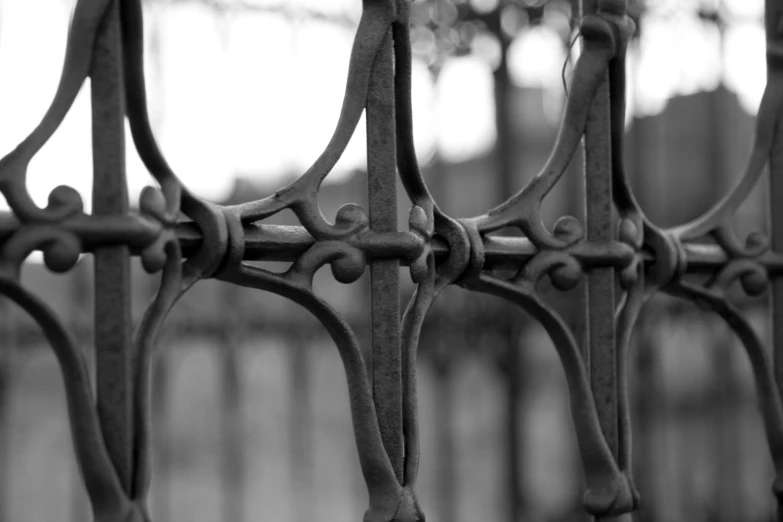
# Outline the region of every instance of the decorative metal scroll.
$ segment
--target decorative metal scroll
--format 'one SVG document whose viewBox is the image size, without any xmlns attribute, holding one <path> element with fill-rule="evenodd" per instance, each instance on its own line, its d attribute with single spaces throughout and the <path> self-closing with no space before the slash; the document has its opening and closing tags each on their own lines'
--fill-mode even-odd
<svg viewBox="0 0 783 522">
<path fill-rule="evenodd" d="M 592 1 L 579 26 L 584 48 L 575 68 L 559 133 L 546 165 L 520 193 L 482 216 L 457 220 L 440 210 L 421 174 L 414 149 L 411 100 L 410 0 L 366 0 L 353 46 L 343 106 L 333 136 L 324 151 L 300 178 L 263 200 L 223 208 L 198 199 L 179 181 L 156 143 L 148 118 L 143 62 L 142 0 L 77 0 L 70 29 L 62 78 L 51 106 L 35 130 L 0 162 L 0 188 L 13 212 L 2 216 L 5 233 L 0 250 L 0 291 L 27 311 L 41 326 L 58 359 L 64 379 L 75 453 L 97 522 L 149 521 L 146 499 L 150 484 L 151 363 L 159 330 L 178 299 L 198 280 L 212 278 L 276 293 L 297 302 L 318 318 L 335 342 L 345 369 L 357 450 L 369 495 L 368 522 L 425 520 L 415 495 L 419 450 L 416 389 L 416 355 L 423 321 L 436 296 L 449 284 L 506 298 L 539 321 L 553 340 L 567 377 L 573 419 L 586 480 L 585 509 L 597 517 L 631 514 L 640 504 L 632 476 L 630 424 L 627 392 L 628 354 L 636 321 L 649 298 L 660 291 L 706 306 L 724 319 L 743 343 L 752 364 L 761 412 L 777 475 L 772 488 L 783 510 L 783 409 L 774 367 L 757 333 L 727 297 L 727 288 L 737 281 L 748 295 L 761 295 L 772 285 L 775 304 L 783 304 L 779 281 L 783 268 L 783 216 L 773 207 L 772 241 L 758 232 L 741 241 L 730 227 L 731 218 L 769 164 L 773 198 L 783 198 L 781 115 L 783 111 L 783 1 L 767 0 L 768 84 L 759 110 L 756 141 L 745 174 L 727 196 L 696 221 L 665 231 L 645 217 L 630 188 L 622 158 L 625 110 L 625 51 L 634 29 L 623 0 Z M 108 309 L 96 311 L 96 331 L 109 316 L 129 326 L 127 266 L 129 255 L 139 255 L 148 273 L 162 272 L 160 288 L 133 336 L 107 330 L 96 336 L 98 387 L 94 397 L 84 357 L 55 313 L 20 284 L 20 269 L 32 250 L 43 250 L 46 266 L 57 272 L 69 271 L 84 251 L 96 254 L 96 280 Z M 26 187 L 26 166 L 60 125 L 87 77 L 92 79 L 96 202 L 102 209 L 86 215 L 80 195 L 66 185 L 55 188 L 45 209 L 35 205 Z M 343 153 L 366 109 L 368 130 L 369 214 L 355 204 L 344 204 L 331 224 L 318 206 L 319 187 Z M 328 264 L 338 282 L 353 283 L 370 267 L 373 284 L 373 373 L 370 377 L 356 336 L 344 318 L 312 290 L 315 271 Z M 586 153 L 586 219 L 563 217 L 548 231 L 539 215 L 542 201 L 559 180 L 584 138 Z M 564 319 L 537 294 L 537 283 L 546 276 L 560 290 L 570 290 L 587 279 L 587 346 L 582 347 Z M 123 121 L 126 116 L 141 160 L 161 187 L 143 191 L 139 211 L 128 210 L 123 164 Z M 396 231 L 395 177 L 398 173 L 412 204 L 408 231 Z M 400 320 L 397 290 L 400 264 L 408 266 L 417 289 Z M 773 321 L 777 375 L 783 375 L 783 320 L 778 309 Z M 298 216 L 302 227 L 266 225 L 262 221 L 288 208 Z M 293 262 L 286 272 L 276 274 L 249 262 L 260 259 Z M 517 269 L 509 279 L 488 268 L 501 262 Z M 519 237 L 498 237 L 493 233 L 510 225 L 524 233 Z M 705 286 L 685 278 L 694 271 L 712 274 Z M 615 274 L 625 296 L 615 305 Z M 612 203 L 620 215 L 619 226 L 612 222 Z"/>
</svg>

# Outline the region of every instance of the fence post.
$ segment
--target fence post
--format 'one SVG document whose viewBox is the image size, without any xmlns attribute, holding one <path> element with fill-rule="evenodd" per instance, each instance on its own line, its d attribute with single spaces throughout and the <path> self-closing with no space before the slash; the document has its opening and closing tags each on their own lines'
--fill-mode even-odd
<svg viewBox="0 0 783 522">
<path fill-rule="evenodd" d="M 399 259 L 377 259 L 370 263 L 371 286 L 372 348 L 372 370 L 373 392 L 383 444 L 399 481 L 403 483 L 404 450 L 402 418 L 402 365 L 400 319 L 399 274 Z M 371 74 L 367 103 L 367 154 L 369 209 L 369 220 L 371 229 L 376 232 L 397 231 L 396 154 L 396 137 L 392 35 L 389 29 L 387 35 L 376 57 Z"/>
<path fill-rule="evenodd" d="M 130 310 L 130 274 L 129 251 L 127 246 L 118 245 L 98 248 L 95 252 L 95 331 L 97 408 L 107 448 L 125 492 L 130 492 L 133 468 L 132 368 L 133 364 L 132 333 Z M 112 0 L 102 21 L 96 39 L 90 74 L 92 94 L 92 132 L 94 182 L 92 198 L 94 216 L 127 215 L 129 208 L 128 194 L 125 173 L 124 117 L 125 111 L 119 7 L 119 0 Z"/>
<path fill-rule="evenodd" d="M 608 444 L 615 457 L 619 456 L 617 349 L 614 320 L 615 308 L 615 276 L 613 267 L 603 267 L 590 270 L 587 274 L 586 297 L 586 331 L 587 345 L 585 349 L 586 361 L 601 426 Z M 592 101 L 585 130 L 585 217 L 587 238 L 588 242 L 609 242 L 615 238 L 614 228 L 613 202 L 609 75 L 607 69 Z M 598 11 L 599 0 L 582 0 L 582 16 Z M 626 522 L 632 520 L 631 514 L 601 519 Z"/>
</svg>

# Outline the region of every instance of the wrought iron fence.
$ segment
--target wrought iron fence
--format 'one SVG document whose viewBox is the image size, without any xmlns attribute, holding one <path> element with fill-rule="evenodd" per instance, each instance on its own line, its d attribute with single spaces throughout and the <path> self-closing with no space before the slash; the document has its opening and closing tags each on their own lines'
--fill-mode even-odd
<svg viewBox="0 0 783 522">
<path fill-rule="evenodd" d="M 584 509 L 599 519 L 629 520 L 640 503 L 632 472 L 628 353 L 637 320 L 649 298 L 661 292 L 696 303 L 718 314 L 742 341 L 752 366 L 764 426 L 777 475 L 772 488 L 783 521 L 783 409 L 779 387 L 783 379 L 783 278 L 783 223 L 781 169 L 783 149 L 779 120 L 783 106 L 783 2 L 766 0 L 768 84 L 759 110 L 755 143 L 745 172 L 734 188 L 698 220 L 664 230 L 645 217 L 628 183 L 623 160 L 625 105 L 625 49 L 634 29 L 624 0 L 584 0 L 580 29 L 583 49 L 574 69 L 561 127 L 546 166 L 522 191 L 484 215 L 454 220 L 439 208 L 420 172 L 414 151 L 411 106 L 411 61 L 408 0 L 366 0 L 352 52 L 343 108 L 332 139 L 320 157 L 299 179 L 266 198 L 246 204 L 219 206 L 199 199 L 177 180 L 156 143 L 147 114 L 143 61 L 141 0 L 78 0 L 75 8 L 60 85 L 50 108 L 36 129 L 0 162 L 0 188 L 13 212 L 2 216 L 3 243 L 0 252 L 0 292 L 18 304 L 42 327 L 62 369 L 75 453 L 96 521 L 150 520 L 146 502 L 150 487 L 151 365 L 157 336 L 175 302 L 199 280 L 211 278 L 279 294 L 303 306 L 323 324 L 338 348 L 346 374 L 355 441 L 369 498 L 365 521 L 424 520 L 415 492 L 419 451 L 415 357 L 425 316 L 439 293 L 449 284 L 505 298 L 535 318 L 551 337 L 564 368 L 585 481 Z M 91 78 L 94 182 L 92 214 L 85 214 L 80 194 L 65 185 L 55 188 L 45 209 L 34 204 L 24 181 L 29 162 L 59 126 L 87 77 Z M 94 255 L 96 394 L 83 355 L 65 324 L 20 282 L 21 265 L 32 250 L 43 250 L 46 266 L 59 273 L 71 270 L 84 251 Z M 353 204 L 344 204 L 331 224 L 318 207 L 319 186 L 338 160 L 366 109 L 369 212 Z M 339 283 L 354 283 L 370 266 L 372 370 L 368 370 L 354 330 L 312 287 L 314 272 L 328 264 Z M 585 215 L 581 221 L 566 215 L 549 231 L 541 220 L 541 203 L 571 163 L 583 139 L 585 154 Z M 770 174 L 771 236 L 753 232 L 744 241 L 732 230 L 731 217 L 756 185 L 768 165 Z M 130 210 L 124 171 L 124 122 L 127 117 L 138 154 L 160 187 L 143 191 L 139 211 Z M 130 315 L 130 256 L 139 256 L 147 272 L 162 272 L 160 288 L 134 333 Z M 751 297 L 769 292 L 774 364 L 760 337 L 727 293 L 735 282 Z M 536 285 L 546 277 L 558 290 L 570 290 L 586 280 L 582 317 L 584 331 L 574 332 L 560 314 L 542 299 Z M 412 203 L 407 231 L 397 230 L 397 174 Z M 408 267 L 417 289 L 404 313 L 400 310 L 400 267 Z M 303 226 L 268 225 L 262 221 L 290 208 Z M 290 261 L 287 271 L 274 274 L 253 261 Z M 512 226 L 523 234 L 509 238 L 495 233 Z"/>
</svg>

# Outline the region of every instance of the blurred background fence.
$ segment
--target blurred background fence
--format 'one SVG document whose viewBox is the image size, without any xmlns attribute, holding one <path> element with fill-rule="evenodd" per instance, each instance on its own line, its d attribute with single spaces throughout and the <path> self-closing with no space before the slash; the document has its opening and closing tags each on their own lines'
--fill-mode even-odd
<svg viewBox="0 0 783 522">
<path fill-rule="evenodd" d="M 344 377 L 337 352 L 323 329 L 296 305 L 272 295 L 209 281 L 201 283 L 176 308 L 164 332 L 154 385 L 156 452 L 152 514 L 157 521 L 346 520 L 367 505 L 351 431 Z M 569 416 L 565 379 L 548 337 L 536 323 L 500 301 L 447 288 L 426 322 L 420 350 L 420 414 L 423 443 L 419 497 L 430 521 L 581 521 L 581 470 Z M 774 507 L 768 489 L 772 472 L 755 403 L 749 366 L 727 326 L 692 306 L 658 296 L 636 333 L 631 376 L 636 473 L 644 501 L 636 521 L 770 521 Z M 763 41 L 762 2 L 638 2 L 634 12 L 640 29 L 632 48 L 632 114 L 628 123 L 628 160 L 642 207 L 663 227 L 698 216 L 723 194 L 741 170 L 753 135 L 754 70 L 736 71 L 756 59 L 754 26 Z M 469 59 L 481 64 L 491 90 L 491 130 L 447 144 L 447 130 L 433 131 L 425 172 L 436 199 L 450 215 L 475 215 L 523 187 L 546 159 L 564 96 L 560 75 L 573 37 L 574 4 L 564 0 L 482 1 L 418 0 L 415 4 L 417 67 L 434 92 L 430 104 L 451 100 L 452 126 L 482 118 L 468 87 L 446 79 L 454 62 Z M 72 455 L 61 377 L 37 326 L 5 301 L 0 320 L 0 521 L 88 521 L 89 509 Z M 165 41 L 166 16 L 194 6 L 219 22 L 227 17 L 284 20 L 294 26 L 315 21 L 351 34 L 359 1 L 332 9 L 309 1 L 284 3 L 181 0 L 147 2 Z M 92 313 L 91 259 L 86 256 L 70 274 L 57 277 L 33 262 L 25 268 L 25 285 L 49 302 L 69 323 L 86 352 L 91 343 Z M 369 281 L 346 287 L 320 272 L 315 285 L 366 341 L 369 334 Z M 250 200 L 266 195 L 295 170 L 284 166 L 269 177 L 230 165 L 230 188 L 210 195 L 222 204 Z M 328 217 L 347 201 L 366 204 L 365 173 L 348 165 L 346 174 L 321 189 L 320 203 Z M 565 214 L 580 215 L 581 166 L 575 163 L 546 201 L 548 221 Z M 766 227 L 766 195 L 759 192 L 740 210 L 739 232 Z M 134 266 L 136 320 L 150 299 L 158 282 Z M 579 311 L 578 291 L 547 294 L 567 318 Z M 0 30 L 20 22 L 13 11 L 28 0 L 0 1 Z M 761 331 L 766 331 L 763 298 L 742 303 Z M 268 68 L 263 79 L 285 89 L 286 75 Z M 5 47 L 0 36 L 0 71 L 17 49 Z M 686 56 L 662 61 L 655 45 Z M 684 30 L 693 34 L 687 45 L 672 47 Z M 254 48 L 251 53 L 275 55 L 276 49 Z M 252 145 L 265 154 L 263 139 Z M 165 95 L 158 104 L 166 115 Z"/>
</svg>

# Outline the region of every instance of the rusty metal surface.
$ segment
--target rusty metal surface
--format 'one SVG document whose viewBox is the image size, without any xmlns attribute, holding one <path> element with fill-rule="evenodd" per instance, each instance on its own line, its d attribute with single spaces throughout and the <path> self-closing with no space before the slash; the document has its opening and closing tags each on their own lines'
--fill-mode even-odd
<svg viewBox="0 0 783 522">
<path fill-rule="evenodd" d="M 399 261 L 395 258 L 376 258 L 370 261 L 371 295 L 371 359 L 373 394 L 378 415 L 379 426 L 385 449 L 390 459 L 398 481 L 402 481 L 405 455 L 403 432 L 403 393 L 402 380 L 403 356 L 401 347 L 400 324 Z M 395 138 L 396 130 L 394 115 L 394 61 L 392 32 L 389 28 L 373 64 L 366 105 L 367 115 L 367 152 L 369 225 L 371 230 L 385 233 L 397 231 L 397 199 L 395 162 L 396 154 Z"/>
<path fill-rule="evenodd" d="M 179 298 L 198 281 L 209 278 L 279 294 L 303 306 L 321 322 L 336 344 L 345 370 L 355 441 L 368 494 L 367 522 L 425 520 L 415 492 L 419 455 L 416 381 L 417 353 L 423 322 L 438 294 L 449 284 L 498 296 L 521 308 L 540 323 L 552 339 L 565 371 L 586 486 L 584 508 L 598 519 L 628 520 L 640 503 L 631 470 L 632 450 L 627 386 L 629 350 L 638 318 L 650 297 L 662 292 L 697 303 L 721 316 L 746 348 L 756 382 L 759 404 L 776 473 L 773 490 L 783 505 L 783 407 L 781 403 L 781 282 L 783 278 L 783 214 L 780 209 L 783 93 L 783 46 L 780 39 L 781 7 L 779 1 L 767 0 L 768 84 L 759 111 L 756 140 L 745 172 L 736 186 L 699 219 L 667 230 L 658 227 L 641 211 L 628 181 L 622 156 L 625 112 L 625 50 L 634 29 L 625 0 L 585 0 L 580 30 L 584 48 L 576 64 L 560 129 L 547 164 L 522 190 L 483 215 L 456 220 L 439 209 L 420 171 L 414 149 L 411 98 L 410 0 L 366 0 L 351 54 L 343 106 L 331 140 L 310 168 L 294 182 L 259 201 L 222 207 L 198 199 L 179 181 L 156 142 L 147 115 L 141 0 L 77 0 L 61 80 L 51 106 L 37 128 L 0 162 L 0 188 L 13 212 L 0 215 L 0 292 L 21 306 L 42 328 L 62 368 L 75 452 L 96 522 L 147 522 L 154 412 L 160 409 L 151 393 L 152 361 L 160 329 Z M 34 204 L 25 183 L 27 165 L 60 125 L 87 77 L 92 77 L 95 173 L 94 212 L 88 216 L 75 189 L 56 187 L 45 209 Z M 60 273 L 72 269 L 82 252 L 96 255 L 95 349 L 98 366 L 96 399 L 85 357 L 61 319 L 20 284 L 22 261 L 34 250 L 43 250 L 46 266 Z M 344 204 L 331 224 L 317 205 L 320 185 L 342 155 L 365 110 L 367 114 L 369 212 L 354 204 Z M 314 272 L 328 264 L 340 283 L 355 283 L 368 268 L 371 274 L 372 372 L 368 372 L 355 330 L 313 287 Z M 541 204 L 563 175 L 584 139 L 586 219 L 563 216 L 550 231 L 541 220 Z M 756 232 L 741 240 L 731 228 L 731 217 L 759 181 L 767 163 L 771 167 L 772 237 Z M 772 286 L 775 366 L 761 338 L 726 290 L 736 282 L 748 296 L 759 296 Z M 139 256 L 146 271 L 162 274 L 159 290 L 130 341 L 128 264 L 130 256 Z M 123 172 L 123 115 L 128 117 L 134 146 L 159 187 L 145 189 L 138 211 L 129 210 Z M 586 346 L 537 288 L 544 277 L 558 290 L 569 291 L 586 281 Z M 225 358 L 227 416 L 240 405 L 235 380 L 236 352 Z M 396 230 L 396 174 L 412 203 L 407 231 Z M 407 267 L 417 288 L 401 318 L 399 297 L 399 267 Z M 303 226 L 274 226 L 262 221 L 287 209 L 294 212 Z M 259 260 L 291 262 L 287 271 L 277 274 L 249 262 Z M 242 434 L 229 434 L 227 453 Z M 494 235 L 511 226 L 517 237 Z M 709 275 L 706 284 L 689 276 L 696 273 Z M 513 276 L 503 276 L 496 268 L 513 269 Z M 614 303 L 618 283 L 624 298 Z"/>
<path fill-rule="evenodd" d="M 108 450 L 125 491 L 131 491 L 133 463 L 133 393 L 131 369 L 134 363 L 134 351 L 132 347 L 132 325 L 130 311 L 130 267 L 128 246 L 123 245 L 101 247 L 94 252 L 95 292 L 95 312 L 94 323 L 96 354 L 97 408 Z M 122 72 L 119 0 L 113 0 L 104 17 L 95 43 L 93 59 L 90 71 L 92 96 L 94 184 L 92 198 L 92 214 L 97 217 L 125 215 L 129 209 L 128 193 L 125 173 L 124 108 L 124 91 L 122 87 Z"/>
<path fill-rule="evenodd" d="M 593 269 L 587 275 L 585 309 L 586 345 L 583 349 L 592 390 L 602 431 L 611 452 L 616 460 L 619 456 L 621 440 L 618 401 L 618 376 L 618 357 L 614 323 L 615 301 L 615 272 L 612 266 Z M 586 239 L 590 242 L 611 241 L 615 236 L 614 228 L 612 178 L 612 152 L 609 75 L 607 70 L 602 76 L 592 100 L 585 126 L 585 164 L 584 168 L 585 184 L 585 207 Z M 630 511 L 637 507 L 638 495 L 631 481 L 627 490 L 619 490 L 614 502 L 625 504 L 621 511 Z M 612 517 L 600 517 L 601 520 L 631 520 L 625 516 Z M 622 471 L 623 462 L 619 462 Z"/>
</svg>

